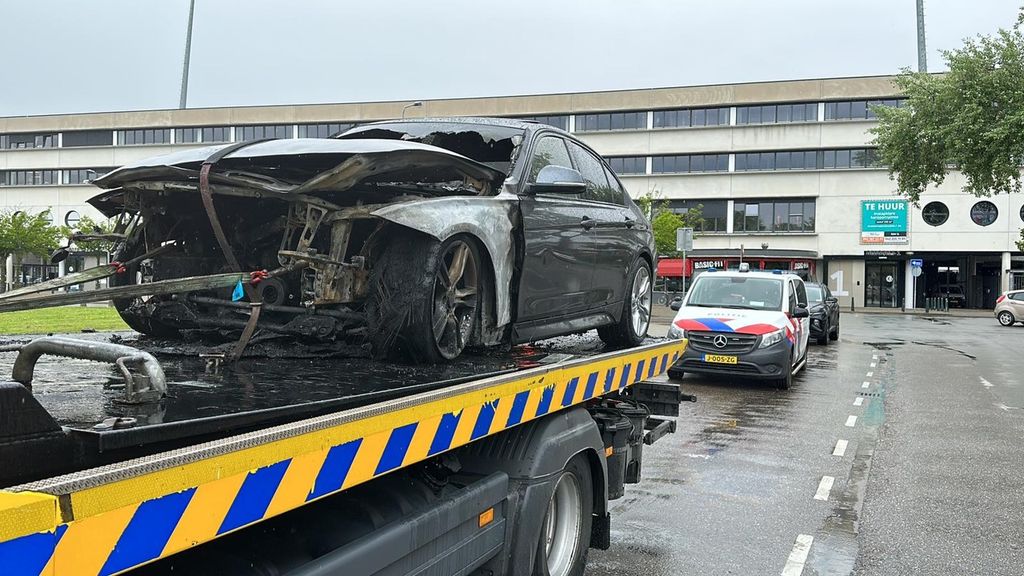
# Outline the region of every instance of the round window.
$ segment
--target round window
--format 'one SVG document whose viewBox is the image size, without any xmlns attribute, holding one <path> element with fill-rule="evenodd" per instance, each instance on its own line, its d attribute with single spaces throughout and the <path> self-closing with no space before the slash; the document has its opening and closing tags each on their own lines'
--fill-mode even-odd
<svg viewBox="0 0 1024 576">
<path fill-rule="evenodd" d="M 1023 222 L 1024 220 L 1024 206 L 1022 206 L 1020 210 L 1020 217 Z"/>
<path fill-rule="evenodd" d="M 81 219 L 79 214 L 76 210 L 72 210 L 67 212 L 65 216 L 65 224 L 70 227 L 74 227 L 78 225 Z"/>
<path fill-rule="evenodd" d="M 973 221 L 980 226 L 986 226 L 990 225 L 996 221 L 998 214 L 998 209 L 994 204 L 988 201 L 978 201 L 972 208 L 970 214 Z"/>
<path fill-rule="evenodd" d="M 936 200 L 925 205 L 922 211 L 922 216 L 925 222 L 932 226 L 938 226 L 943 224 L 948 220 L 949 214 L 949 208 L 943 203 Z"/>
</svg>

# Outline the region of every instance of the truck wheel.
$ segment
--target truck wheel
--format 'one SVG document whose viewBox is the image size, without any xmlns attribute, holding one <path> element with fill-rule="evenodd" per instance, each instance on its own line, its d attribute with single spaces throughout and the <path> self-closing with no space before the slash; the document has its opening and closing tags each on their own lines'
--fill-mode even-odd
<svg viewBox="0 0 1024 576">
<path fill-rule="evenodd" d="M 652 293 L 651 270 L 647 262 L 639 257 L 633 264 L 627 278 L 629 282 L 626 287 L 623 305 L 623 310 L 617 323 L 598 328 L 599 337 L 607 344 L 619 346 L 635 346 L 641 343 L 646 336 L 650 321 L 652 305 Z"/>
<path fill-rule="evenodd" d="M 457 358 L 469 342 L 477 325 L 479 311 L 478 300 L 481 288 L 482 258 L 476 243 L 469 236 L 457 235 L 442 242 L 419 234 L 402 234 L 392 241 L 374 267 L 365 308 L 372 347 L 376 356 L 417 361 L 437 362 Z"/>
<path fill-rule="evenodd" d="M 541 531 L 534 562 L 533 576 L 581 576 L 585 570 L 592 524 L 593 500 L 593 487 L 590 468 L 583 455 L 576 455 L 568 463 L 559 476 L 547 508 L 547 512 L 541 525 Z"/>
</svg>

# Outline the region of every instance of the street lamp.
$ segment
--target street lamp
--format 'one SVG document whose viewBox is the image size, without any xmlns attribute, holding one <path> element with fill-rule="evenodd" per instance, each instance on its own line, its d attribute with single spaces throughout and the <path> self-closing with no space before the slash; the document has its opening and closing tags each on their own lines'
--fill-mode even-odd
<svg viewBox="0 0 1024 576">
<path fill-rule="evenodd" d="M 411 103 L 404 106 L 402 110 L 401 117 L 403 119 L 405 118 L 405 114 L 407 109 L 414 107 L 423 107 L 423 101 L 416 101 Z"/>
</svg>

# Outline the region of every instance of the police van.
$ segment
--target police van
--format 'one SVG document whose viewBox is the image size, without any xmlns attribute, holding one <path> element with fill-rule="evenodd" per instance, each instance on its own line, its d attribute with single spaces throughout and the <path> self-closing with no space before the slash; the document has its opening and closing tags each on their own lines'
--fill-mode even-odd
<svg viewBox="0 0 1024 576">
<path fill-rule="evenodd" d="M 683 355 L 668 371 L 670 378 L 681 379 L 686 372 L 734 376 L 774 381 L 779 388 L 789 388 L 793 378 L 806 364 L 809 336 L 809 317 L 807 295 L 803 280 L 797 275 L 781 271 L 767 272 L 751 272 L 745 262 L 737 271 L 709 270 L 698 276 L 680 304 L 672 304 L 678 310 L 668 333 L 670 338 L 687 338 L 689 343 Z"/>
</svg>

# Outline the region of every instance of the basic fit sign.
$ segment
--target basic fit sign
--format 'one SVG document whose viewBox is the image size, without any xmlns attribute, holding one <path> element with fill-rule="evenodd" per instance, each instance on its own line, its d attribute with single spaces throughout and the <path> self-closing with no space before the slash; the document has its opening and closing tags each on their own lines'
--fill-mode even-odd
<svg viewBox="0 0 1024 576">
<path fill-rule="evenodd" d="M 904 200 L 866 200 L 861 202 L 862 214 L 861 237 L 861 244 L 884 244 L 888 245 L 908 243 L 908 202 Z"/>
</svg>

